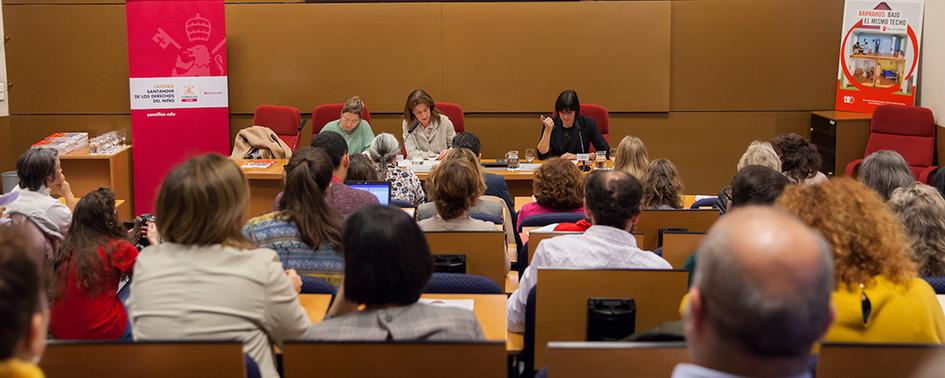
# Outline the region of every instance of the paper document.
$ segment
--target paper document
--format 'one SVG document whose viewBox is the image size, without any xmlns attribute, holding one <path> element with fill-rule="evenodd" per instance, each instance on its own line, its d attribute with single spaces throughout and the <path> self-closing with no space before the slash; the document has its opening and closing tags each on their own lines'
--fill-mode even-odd
<svg viewBox="0 0 945 378">
<path fill-rule="evenodd" d="M 459 308 L 464 309 L 470 311 L 474 310 L 474 299 L 440 299 L 420 298 L 419 301 L 420 303 L 443 306 Z"/>
<path fill-rule="evenodd" d="M 257 160 L 253 161 L 246 161 L 240 168 L 247 169 L 264 169 L 270 167 L 275 162 L 267 160 Z"/>
</svg>

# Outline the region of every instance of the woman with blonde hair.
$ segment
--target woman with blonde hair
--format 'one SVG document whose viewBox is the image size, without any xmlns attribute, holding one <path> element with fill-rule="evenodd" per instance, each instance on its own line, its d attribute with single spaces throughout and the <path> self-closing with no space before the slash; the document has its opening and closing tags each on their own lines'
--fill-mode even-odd
<svg viewBox="0 0 945 378">
<path fill-rule="evenodd" d="M 768 167 L 780 172 L 782 171 L 781 161 L 774 148 L 770 143 L 756 140 L 751 142 L 747 149 L 741 157 L 737 165 L 737 170 L 739 171 L 743 168 L 750 165 L 759 165 Z"/>
<path fill-rule="evenodd" d="M 798 216 L 805 224 L 821 233 L 833 251 L 835 276 L 837 287 L 832 297 L 836 318 L 824 340 L 832 342 L 941 343 L 945 340 L 945 317 L 932 289 L 925 281 L 917 277 L 915 264 L 911 260 L 911 249 L 903 227 L 877 193 L 857 181 L 847 178 L 838 178 L 819 185 L 797 185 L 788 187 L 778 200 L 777 204 Z"/>
<path fill-rule="evenodd" d="M 681 209 L 682 205 L 681 196 L 683 188 L 683 184 L 677 169 L 675 165 L 670 161 L 665 159 L 659 159 L 651 162 L 642 181 L 643 187 L 642 209 L 661 210 Z"/>
<path fill-rule="evenodd" d="M 374 138 L 374 133 L 369 123 L 361 117 L 365 107 L 363 102 L 357 95 L 348 99 L 343 106 L 339 119 L 330 122 L 324 125 L 319 133 L 330 131 L 335 132 L 343 136 L 348 146 L 348 151 L 350 155 L 359 154 L 366 150 Z"/>
<path fill-rule="evenodd" d="M 911 240 L 913 260 L 918 266 L 918 271 L 921 276 L 945 276 L 945 201 L 935 188 L 922 184 L 894 189 L 888 204 L 903 224 Z"/>
<path fill-rule="evenodd" d="M 311 324 L 297 297 L 302 282 L 294 271 L 284 271 L 276 253 L 270 249 L 256 249 L 241 232 L 249 200 L 248 182 L 237 164 L 219 154 L 208 154 L 191 158 L 170 171 L 161 185 L 156 204 L 156 222 L 164 243 L 147 247 L 138 257 L 129 302 L 135 340 L 242 340 L 244 352 L 258 364 L 263 378 L 278 378 L 271 342 L 281 345 L 285 340 L 302 339 Z"/>
<path fill-rule="evenodd" d="M 622 139 L 617 148 L 614 159 L 614 169 L 626 172 L 641 180 L 644 176 L 649 163 L 648 155 L 646 147 L 642 140 L 636 137 L 628 135 Z"/>
</svg>

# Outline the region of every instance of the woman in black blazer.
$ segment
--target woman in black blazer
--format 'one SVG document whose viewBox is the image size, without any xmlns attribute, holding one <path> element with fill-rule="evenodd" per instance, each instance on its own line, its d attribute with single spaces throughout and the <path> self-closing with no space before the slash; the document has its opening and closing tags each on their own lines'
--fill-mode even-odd
<svg viewBox="0 0 945 378">
<path fill-rule="evenodd" d="M 565 159 L 575 160 L 577 154 L 590 152 L 591 143 L 597 151 L 609 151 L 610 147 L 592 119 L 580 115 L 580 104 L 576 91 L 568 89 L 560 93 L 555 103 L 555 110 L 558 116 L 554 118 L 540 116 L 543 127 L 537 148 L 540 160 L 558 156 Z"/>
</svg>

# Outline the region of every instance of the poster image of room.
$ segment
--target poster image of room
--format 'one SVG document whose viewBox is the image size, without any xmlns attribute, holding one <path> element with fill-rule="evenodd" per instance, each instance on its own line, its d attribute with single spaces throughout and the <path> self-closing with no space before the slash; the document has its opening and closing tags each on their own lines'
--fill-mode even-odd
<svg viewBox="0 0 945 378">
<path fill-rule="evenodd" d="M 908 94 L 910 89 L 909 81 L 903 82 L 905 71 L 908 67 L 906 58 L 909 45 L 907 34 L 880 33 L 873 30 L 866 32 L 859 30 L 854 30 L 847 45 L 846 60 L 849 71 L 853 77 L 861 86 L 880 88 L 899 87 L 902 94 Z M 855 87 L 844 79 L 845 87 L 851 88 Z"/>
</svg>

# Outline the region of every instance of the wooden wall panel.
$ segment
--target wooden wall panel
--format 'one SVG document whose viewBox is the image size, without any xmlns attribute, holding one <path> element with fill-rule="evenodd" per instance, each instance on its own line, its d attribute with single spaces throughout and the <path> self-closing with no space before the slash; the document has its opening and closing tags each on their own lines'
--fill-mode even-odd
<svg viewBox="0 0 945 378">
<path fill-rule="evenodd" d="M 295 106 L 310 113 L 316 104 L 342 102 L 351 95 L 360 95 L 374 112 L 401 112 L 406 97 L 414 88 L 425 88 L 436 98 L 442 94 L 442 84 L 440 4 L 434 3 L 368 4 L 231 4 L 226 7 L 228 45 L 230 110 L 235 113 L 252 113 L 258 104 L 278 104 Z"/>
<path fill-rule="evenodd" d="M 4 7 L 4 23 L 7 38 L 7 69 L 10 86 L 11 114 L 69 114 L 128 113 L 129 107 L 127 39 L 124 5 L 92 5 L 70 6 L 19 5 Z"/>
<path fill-rule="evenodd" d="M 672 111 L 753 110 L 814 110 L 833 109 L 837 74 L 843 0 L 716 0 L 712 1 L 672 1 L 672 32 L 671 107 Z"/>
<path fill-rule="evenodd" d="M 17 158 L 16 151 L 9 147 L 12 142 L 11 133 L 11 117 L 7 116 L 3 117 L 0 117 L 0 143 L 4 143 L 0 148 L 0 172 L 15 170 L 15 162 Z"/>
<path fill-rule="evenodd" d="M 533 112 L 550 111 L 558 93 L 565 88 L 575 88 L 584 102 L 601 104 L 613 111 L 669 111 L 670 2 L 625 1 L 619 2 L 505 3 L 443 3 L 444 44 L 443 77 L 445 100 L 460 103 L 468 112 Z"/>
</svg>

